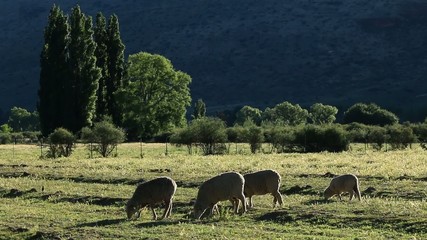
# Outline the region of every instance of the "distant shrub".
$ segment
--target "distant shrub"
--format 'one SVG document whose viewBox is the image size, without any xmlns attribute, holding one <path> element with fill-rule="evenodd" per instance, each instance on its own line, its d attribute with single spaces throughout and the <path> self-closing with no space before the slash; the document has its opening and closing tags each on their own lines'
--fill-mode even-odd
<svg viewBox="0 0 427 240">
<path fill-rule="evenodd" d="M 392 148 L 393 149 L 404 149 L 411 145 L 413 143 L 417 142 L 417 139 L 413 132 L 413 131 L 410 127 L 401 125 L 393 125 L 387 127 L 387 130 L 390 137 L 389 141 Z"/>
<path fill-rule="evenodd" d="M 243 142 L 249 143 L 251 151 L 251 153 L 255 153 L 261 149 L 262 144 L 264 140 L 264 137 L 262 128 L 257 126 L 255 124 L 245 127 L 242 133 L 242 138 Z"/>
<path fill-rule="evenodd" d="M 0 144 L 8 144 L 12 142 L 12 137 L 10 133 L 6 133 L 0 132 Z"/>
<path fill-rule="evenodd" d="M 86 127 L 82 129 L 82 138 L 85 142 L 90 143 L 96 143 L 94 150 L 101 154 L 104 157 L 108 157 L 117 146 L 120 143 L 124 142 L 125 138 L 125 132 L 120 128 L 115 127 L 112 123 L 105 121 L 95 123 L 92 129 Z"/>
<path fill-rule="evenodd" d="M 273 127 L 265 129 L 264 133 L 265 137 L 265 141 L 271 144 L 272 148 L 272 151 L 277 151 L 275 152 L 281 153 L 291 151 L 295 144 L 294 145 L 295 139 L 295 128 L 293 127 L 283 126 L 279 126 L 277 127 Z"/>
<path fill-rule="evenodd" d="M 412 128 L 413 132 L 416 136 L 418 141 L 419 142 L 421 147 L 425 150 L 427 150 L 427 124 L 425 121 L 424 123 L 416 124 L 412 124 L 410 127 Z"/>
<path fill-rule="evenodd" d="M 323 151 L 336 152 L 344 151 L 348 150 L 349 144 L 350 143 L 344 130 L 341 125 L 327 125 L 329 126 L 321 125 L 320 126 L 314 125 L 307 125 L 297 128 L 295 135 L 295 143 L 303 147 L 306 152 L 319 152 Z"/>
<path fill-rule="evenodd" d="M 367 128 L 367 142 L 369 142 L 373 148 L 377 150 L 381 150 L 383 146 L 386 142 L 388 138 L 387 131 L 384 127 L 376 126 L 370 126 L 368 127 Z"/>
<path fill-rule="evenodd" d="M 51 158 L 64 157 L 69 157 L 71 154 L 74 146 L 75 138 L 73 134 L 69 131 L 63 128 L 57 128 L 54 132 L 50 134 L 48 138 L 49 140 L 49 149 L 47 155 L 47 156 Z"/>
<path fill-rule="evenodd" d="M 393 113 L 381 108 L 377 105 L 372 103 L 371 104 L 357 103 L 352 106 L 346 111 L 344 113 L 344 120 L 343 118 L 344 123 L 350 123 L 355 122 L 362 123 L 368 125 L 377 125 L 381 126 L 397 124 L 399 121 L 398 117 Z"/>
</svg>

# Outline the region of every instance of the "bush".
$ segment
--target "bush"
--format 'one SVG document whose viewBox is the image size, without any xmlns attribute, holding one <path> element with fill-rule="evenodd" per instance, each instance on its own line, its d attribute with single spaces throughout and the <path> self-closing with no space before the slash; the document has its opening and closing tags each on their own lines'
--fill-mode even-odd
<svg viewBox="0 0 427 240">
<path fill-rule="evenodd" d="M 368 129 L 367 138 L 367 142 L 369 142 L 373 148 L 377 150 L 381 150 L 385 142 L 387 141 L 388 137 L 386 129 L 382 127 L 378 126 L 371 126 L 366 129 Z"/>
<path fill-rule="evenodd" d="M 6 133 L 0 132 L 0 144 L 8 144 L 12 142 L 12 137 L 10 133 Z"/>
<path fill-rule="evenodd" d="M 255 125 L 252 125 L 245 128 L 244 129 L 242 133 L 243 135 L 242 134 L 243 139 L 242 140 L 250 145 L 251 153 L 255 153 L 261 149 L 262 143 L 264 141 L 264 137 L 262 128 Z"/>
<path fill-rule="evenodd" d="M 176 130 L 174 134 L 170 137 L 170 142 L 176 145 L 183 145 L 187 146 L 188 152 L 190 154 L 192 154 L 192 147 L 193 145 L 196 141 L 196 137 L 194 133 L 192 128 L 188 127 L 186 128 Z"/>
<path fill-rule="evenodd" d="M 410 127 L 401 125 L 392 125 L 394 126 L 389 126 L 387 127 L 388 133 L 390 137 L 390 144 L 393 150 L 394 149 L 404 149 L 406 148 L 417 141 L 416 137 Z"/>
<path fill-rule="evenodd" d="M 272 151 L 274 150 L 279 153 L 286 152 L 290 150 L 291 150 L 294 145 L 295 139 L 295 133 L 294 128 L 283 126 L 279 127 L 275 127 L 269 128 L 264 131 L 266 142 L 270 143 L 272 146 Z"/>
<path fill-rule="evenodd" d="M 395 114 L 391 112 L 381 108 L 377 105 L 372 103 L 371 104 L 357 103 L 352 106 L 346 111 L 344 113 L 344 120 L 343 118 L 344 123 L 350 123 L 355 122 L 362 123 L 368 125 L 377 125 L 382 126 L 396 124 L 400 121 Z"/>
<path fill-rule="evenodd" d="M 349 141 L 346 133 L 343 128 L 339 125 L 335 125 L 327 126 L 323 125 L 319 126 L 311 125 L 307 125 L 297 129 L 295 135 L 295 143 L 301 146 L 303 146 L 306 152 L 319 152 L 324 151 L 335 152 L 346 151 L 349 146 Z"/>
<path fill-rule="evenodd" d="M 420 124 L 415 124 L 411 125 L 413 132 L 416 136 L 418 141 L 423 149 L 427 150 L 427 123 L 422 123 Z"/>
<path fill-rule="evenodd" d="M 82 139 L 87 143 L 96 143 L 94 150 L 101 154 L 104 157 L 108 157 L 111 153 L 117 146 L 120 143 L 124 142 L 125 138 L 125 132 L 120 128 L 115 127 L 112 123 L 105 121 L 95 123 L 92 129 L 86 127 L 82 129 Z"/>
<path fill-rule="evenodd" d="M 63 157 L 69 157 L 71 154 L 74 146 L 75 138 L 73 134 L 69 131 L 63 128 L 57 128 L 54 132 L 50 134 L 48 138 L 50 143 L 49 148 L 47 155 L 47 156 L 52 158 Z"/>
</svg>

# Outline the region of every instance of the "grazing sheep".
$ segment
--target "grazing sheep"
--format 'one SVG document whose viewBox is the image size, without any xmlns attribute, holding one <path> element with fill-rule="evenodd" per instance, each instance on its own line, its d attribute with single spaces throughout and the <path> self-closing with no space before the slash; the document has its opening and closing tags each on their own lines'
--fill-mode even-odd
<svg viewBox="0 0 427 240">
<path fill-rule="evenodd" d="M 171 215 L 172 207 L 172 199 L 176 191 L 177 187 L 176 182 L 172 179 L 168 177 L 161 177 L 148 181 L 138 185 L 131 199 L 127 202 L 126 207 L 126 211 L 128 219 L 131 219 L 134 214 L 137 213 L 136 219 L 140 217 L 140 209 L 145 208 L 143 207 L 148 206 L 151 208 L 153 215 L 153 220 L 157 220 L 157 216 L 155 210 L 154 211 L 155 204 L 163 202 L 165 203 L 165 210 L 162 219 Z"/>
<path fill-rule="evenodd" d="M 282 197 L 279 191 L 281 180 L 281 176 L 277 171 L 271 170 L 264 170 L 256 172 L 247 174 L 244 175 L 245 183 L 244 190 L 244 194 L 249 200 L 249 208 L 253 208 L 252 196 L 257 195 L 264 195 L 270 193 L 272 194 L 274 198 L 273 200 L 274 208 L 278 202 L 281 206 L 283 202 Z"/>
<path fill-rule="evenodd" d="M 208 208 L 209 216 L 213 214 L 213 211 L 217 210 L 216 204 L 220 201 L 231 200 L 236 199 L 237 203 L 239 199 L 242 203 L 243 209 L 242 213 L 246 212 L 246 202 L 245 197 L 243 192 L 244 186 L 245 181 L 242 175 L 236 172 L 227 172 L 214 177 L 206 181 L 200 186 L 197 197 L 194 207 L 194 218 L 199 219 Z M 235 213 L 238 213 L 238 204 L 233 204 Z"/>
<path fill-rule="evenodd" d="M 339 199 L 342 200 L 341 195 L 341 193 L 346 192 L 350 193 L 350 202 L 353 198 L 355 192 L 357 197 L 358 197 L 359 201 L 361 201 L 361 197 L 358 178 L 354 175 L 350 174 L 348 174 L 344 175 L 338 176 L 332 179 L 330 185 L 325 189 L 324 194 L 325 199 L 327 200 L 331 197 L 335 195 L 338 195 Z"/>
</svg>

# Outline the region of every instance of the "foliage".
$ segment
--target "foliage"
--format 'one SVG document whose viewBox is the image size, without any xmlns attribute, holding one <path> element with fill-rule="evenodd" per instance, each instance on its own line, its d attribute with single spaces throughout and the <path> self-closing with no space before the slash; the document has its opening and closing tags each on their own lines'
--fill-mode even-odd
<svg viewBox="0 0 427 240">
<path fill-rule="evenodd" d="M 271 151 L 277 151 L 275 152 L 282 153 L 287 152 L 292 150 L 295 144 L 294 145 L 295 139 L 295 129 L 294 127 L 286 126 L 274 126 L 265 129 L 266 142 L 270 143 L 272 147 Z"/>
<path fill-rule="evenodd" d="M 423 122 L 425 123 L 413 124 L 409 127 L 411 127 L 413 132 L 416 136 L 418 141 L 423 149 L 427 150 L 427 122 Z"/>
<path fill-rule="evenodd" d="M 69 108 L 67 108 L 68 118 L 66 118 L 62 127 L 69 129 L 75 133 L 85 126 L 91 125 L 95 116 L 98 82 L 101 77 L 101 69 L 96 66 L 96 59 L 95 54 L 96 44 L 93 38 L 92 18 L 82 13 L 78 5 L 72 9 L 70 17 L 70 42 L 68 46 L 68 55 L 69 53 L 68 65 L 71 69 L 70 80 L 70 87 L 67 91 L 67 101 Z"/>
<path fill-rule="evenodd" d="M 96 43 L 96 48 L 94 54 L 96 58 L 96 65 L 101 71 L 101 76 L 98 82 L 97 96 L 96 107 L 96 119 L 99 120 L 104 116 L 109 114 L 107 107 L 107 94 L 106 83 L 109 78 L 108 63 L 108 56 L 107 47 L 108 41 L 106 20 L 103 14 L 100 11 L 96 16 L 95 24 L 94 29 L 94 39 Z"/>
<path fill-rule="evenodd" d="M 112 123 L 105 121 L 100 122 L 96 122 L 92 129 L 86 127 L 82 129 L 82 139 L 87 143 L 96 143 L 95 150 L 100 153 L 102 157 L 108 157 L 111 153 L 117 146 L 120 143 L 124 142 L 125 138 L 125 133 L 122 129 L 115 127 Z"/>
<path fill-rule="evenodd" d="M 249 143 L 250 147 L 251 153 L 255 153 L 261 149 L 261 146 L 264 141 L 263 128 L 259 127 L 254 124 L 250 124 L 249 126 L 245 126 L 242 132 L 242 136 L 241 138 L 244 142 Z"/>
<path fill-rule="evenodd" d="M 193 113 L 192 117 L 193 119 L 197 119 L 200 118 L 205 117 L 206 113 L 206 106 L 202 99 L 198 99 L 198 100 L 194 105 Z"/>
<path fill-rule="evenodd" d="M 58 6 L 54 5 L 50 11 L 48 22 L 44 32 L 44 43 L 40 58 L 40 86 L 38 92 L 38 96 L 37 109 L 39 113 L 41 130 L 45 137 L 56 128 L 62 126 L 66 116 L 65 112 L 71 110 L 65 106 L 66 97 L 66 93 L 69 89 L 66 83 L 68 81 L 69 69 L 67 61 L 69 38 L 69 25 L 67 16 L 62 12 Z"/>
<path fill-rule="evenodd" d="M 4 125 L 0 125 L 0 133 L 10 133 L 14 130 L 7 124 L 2 124 Z"/>
<path fill-rule="evenodd" d="M 81 12 L 79 5 L 73 8 L 69 20 L 58 7 L 54 6 L 51 11 L 48 24 L 45 30 L 45 42 L 41 56 L 41 66 L 38 110 L 40 114 L 40 119 L 42 132 L 45 136 L 53 131 L 56 127 L 64 127 L 74 132 L 78 131 L 83 127 L 91 124 L 95 116 L 98 82 L 101 76 L 101 71 L 96 65 L 96 59 L 95 54 L 96 44 L 93 38 L 92 19 Z"/>
<path fill-rule="evenodd" d="M 328 105 L 324 105 L 321 103 L 315 103 L 310 107 L 309 116 L 313 124 L 319 124 L 317 125 L 325 124 L 329 124 L 333 123 L 336 119 L 336 114 L 338 113 L 338 109 L 336 107 Z"/>
<path fill-rule="evenodd" d="M 294 126 L 301 124 L 306 124 L 308 116 L 308 110 L 301 108 L 299 104 L 293 104 L 286 101 L 278 104 L 272 109 L 266 107 L 263 118 L 264 120 Z"/>
<path fill-rule="evenodd" d="M 49 138 L 49 150 L 47 156 L 51 158 L 65 157 L 69 157 L 72 153 L 74 145 L 75 139 L 74 135 L 69 131 L 64 128 L 57 128 L 56 130 L 49 135 L 48 140 Z"/>
<path fill-rule="evenodd" d="M 39 114 L 35 111 L 31 113 L 29 112 L 25 109 L 17 107 L 13 107 L 10 111 L 10 115 L 9 117 L 8 124 L 15 132 L 30 131 L 36 131 L 40 129 L 39 118 Z"/>
<path fill-rule="evenodd" d="M 416 142 L 417 140 L 416 136 L 414 134 L 412 129 L 408 126 L 399 125 L 395 124 L 397 125 L 392 125 L 387 127 L 388 134 L 390 138 L 389 139 L 390 144 L 393 150 L 394 149 L 403 149 L 407 148 L 411 144 Z"/>
<path fill-rule="evenodd" d="M 187 128 L 177 130 L 171 137 L 171 142 L 175 144 L 181 144 L 186 145 L 191 153 L 191 146 L 194 144 L 201 148 L 204 155 L 220 154 L 224 153 L 225 149 L 224 145 L 227 141 L 227 134 L 225 124 L 223 121 L 217 118 L 205 117 L 203 118 L 195 119 L 191 122 Z"/>
<path fill-rule="evenodd" d="M 344 130 L 340 125 L 329 125 L 327 126 L 309 125 L 298 127 L 295 133 L 295 143 L 303 147 L 306 152 L 319 152 L 323 151 L 336 152 L 346 151 L 348 148 L 350 143 Z"/>
<path fill-rule="evenodd" d="M 344 113 L 344 120 L 343 118 L 344 123 L 350 123 L 355 122 L 362 123 L 368 125 L 378 125 L 382 126 L 395 124 L 399 122 L 398 118 L 395 114 L 391 112 L 381 108 L 377 105 L 372 103 L 371 104 L 357 103 L 352 106 L 346 111 Z"/>
<path fill-rule="evenodd" d="M 236 114 L 236 119 L 235 124 L 243 125 L 245 122 L 249 120 L 254 122 L 257 126 L 258 125 L 261 123 L 261 119 L 262 111 L 256 108 L 249 106 L 243 106 Z"/>
<path fill-rule="evenodd" d="M 125 63 L 124 54 L 125 46 L 122 42 L 120 34 L 120 30 L 118 17 L 114 14 L 110 16 L 108 21 L 107 34 L 108 73 L 108 77 L 105 82 L 106 86 L 106 95 L 108 114 L 112 116 L 113 123 L 119 126 L 123 125 L 122 124 L 122 116 L 121 109 L 119 105 L 115 93 L 126 83 L 124 78 L 125 74 Z"/>
<path fill-rule="evenodd" d="M 367 138 L 367 142 L 371 143 L 372 146 L 377 150 L 381 150 L 384 144 L 388 139 L 387 131 L 384 127 L 378 126 L 368 126 L 367 128 L 368 130 L 366 138 Z"/>
<path fill-rule="evenodd" d="M 174 69 L 170 61 L 163 56 L 140 52 L 129 56 L 126 80 L 129 82 L 118 91 L 117 97 L 123 113 L 124 125 L 133 139 L 139 137 L 148 138 L 162 131 L 166 131 L 174 127 L 184 126 L 185 120 L 185 112 L 191 101 L 189 86 L 191 80 L 190 76 Z"/>
</svg>

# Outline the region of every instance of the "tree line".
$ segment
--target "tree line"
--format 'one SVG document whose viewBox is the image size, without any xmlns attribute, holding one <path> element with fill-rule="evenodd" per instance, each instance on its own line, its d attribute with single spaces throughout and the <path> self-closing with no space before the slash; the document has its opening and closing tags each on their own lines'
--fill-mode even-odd
<svg viewBox="0 0 427 240">
<path fill-rule="evenodd" d="M 84 14 L 78 5 L 71 10 L 70 16 L 66 15 L 58 6 L 54 5 L 50 12 L 44 35 L 44 45 L 41 53 L 40 62 L 41 69 L 37 108 L 39 114 L 41 134 L 47 136 L 58 128 L 64 128 L 75 134 L 81 134 L 81 130 L 85 127 L 91 127 L 94 123 L 108 119 L 117 126 L 125 129 L 130 139 L 149 138 L 160 131 L 183 125 L 185 121 L 186 108 L 190 105 L 191 99 L 188 85 L 191 81 L 191 77 L 186 73 L 174 69 L 172 63 L 163 56 L 141 52 L 130 55 L 126 62 L 124 56 L 125 47 L 120 37 L 119 22 L 116 15 L 111 15 L 108 22 L 101 12 L 97 14 L 94 27 L 91 17 Z"/>
</svg>

